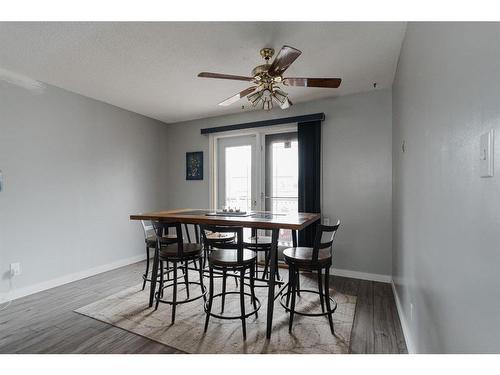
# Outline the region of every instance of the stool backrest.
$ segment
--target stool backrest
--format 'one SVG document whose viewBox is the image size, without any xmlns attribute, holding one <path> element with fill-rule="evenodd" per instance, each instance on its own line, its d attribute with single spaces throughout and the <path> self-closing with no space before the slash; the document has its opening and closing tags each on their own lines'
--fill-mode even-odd
<svg viewBox="0 0 500 375">
<path fill-rule="evenodd" d="M 243 227 L 229 226 L 207 225 L 201 225 L 201 232 L 204 246 L 208 249 L 208 246 L 213 246 L 219 249 L 231 249 L 237 251 L 237 261 L 242 263 L 243 259 Z M 217 241 L 216 239 L 207 238 L 208 233 L 234 233 L 236 236 L 236 241 L 232 242 Z"/>
<path fill-rule="evenodd" d="M 317 229 L 315 239 L 315 243 L 314 243 L 312 259 L 314 262 L 318 260 L 319 251 L 322 249 L 328 248 L 332 249 L 332 247 L 335 235 L 340 225 L 340 220 L 338 220 L 336 224 L 332 226 L 321 225 L 321 224 L 317 225 Z"/>
<path fill-rule="evenodd" d="M 200 244 L 200 238 L 199 229 L 199 225 L 197 224 L 192 224 L 194 229 L 194 240 L 196 244 Z M 187 236 L 188 243 L 192 243 L 190 230 L 189 229 L 188 224 L 184 224 L 184 228 L 186 233 L 186 238 Z"/>
<path fill-rule="evenodd" d="M 157 246 L 159 250 L 161 248 L 160 239 L 164 232 L 168 234 L 169 228 L 175 228 L 176 234 L 176 240 L 178 247 L 176 256 L 180 258 L 184 256 L 184 247 L 181 223 L 170 223 L 157 221 L 153 221 L 152 223 L 156 233 L 157 237 Z M 176 242 L 171 242 L 174 243 Z"/>
<path fill-rule="evenodd" d="M 141 223 L 143 228 L 145 239 L 155 239 L 156 237 L 156 233 L 153 225 L 151 221 L 141 220 Z"/>
</svg>

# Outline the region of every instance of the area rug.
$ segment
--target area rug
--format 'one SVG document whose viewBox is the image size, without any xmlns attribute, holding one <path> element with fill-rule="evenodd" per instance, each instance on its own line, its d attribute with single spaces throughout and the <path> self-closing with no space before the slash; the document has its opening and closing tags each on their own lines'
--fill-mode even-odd
<svg viewBox="0 0 500 375">
<path fill-rule="evenodd" d="M 247 318 L 247 340 L 242 339 L 241 320 L 222 320 L 211 317 L 207 333 L 203 333 L 205 317 L 202 299 L 178 306 L 175 324 L 170 325 L 171 309 L 170 305 L 160 304 L 158 311 L 148 307 L 149 290 L 141 291 L 142 283 L 76 310 L 76 312 L 123 329 L 188 353 L 246 353 L 343 354 L 348 353 L 351 333 L 353 325 L 356 302 L 356 297 L 339 293 L 331 288 L 330 295 L 338 302 L 338 307 L 333 315 L 335 335 L 331 334 L 327 317 L 310 317 L 295 315 L 291 334 L 288 329 L 289 316 L 276 299 L 275 305 L 272 338 L 266 341 L 266 314 L 267 288 L 256 288 L 256 294 L 262 304 L 257 318 L 254 316 Z M 303 292 L 297 302 L 297 307 L 300 311 L 320 312 L 319 296 Z M 226 298 L 225 312 L 238 316 L 240 307 L 238 295 L 231 295 Z M 314 279 L 301 276 L 301 287 L 305 289 L 315 289 L 317 283 Z M 184 287 L 179 286 L 178 299 L 186 298 Z M 215 300 L 212 311 L 220 312 L 220 301 Z M 235 280 L 228 278 L 228 289 L 235 288 Z M 192 295 L 200 290 L 198 286 L 192 285 L 190 290 Z M 218 278 L 215 284 L 216 292 L 222 289 Z M 252 308 L 247 297 L 247 309 Z M 166 297 L 167 299 L 172 290 L 168 290 Z"/>
</svg>

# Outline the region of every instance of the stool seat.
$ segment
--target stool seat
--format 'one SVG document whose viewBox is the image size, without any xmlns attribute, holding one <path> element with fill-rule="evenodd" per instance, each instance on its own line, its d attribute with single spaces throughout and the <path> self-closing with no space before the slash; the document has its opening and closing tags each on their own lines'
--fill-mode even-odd
<svg viewBox="0 0 500 375">
<path fill-rule="evenodd" d="M 244 250 L 242 260 L 238 262 L 237 255 L 237 250 L 226 250 L 217 250 L 212 252 L 209 257 L 209 263 L 215 266 L 222 266 L 229 267 L 236 266 L 234 267 L 250 264 L 255 261 L 257 256 L 255 252 L 250 250 Z"/>
<path fill-rule="evenodd" d="M 161 237 L 160 238 L 160 244 L 169 244 L 176 241 L 177 237 L 175 234 L 168 234 Z M 150 236 L 146 238 L 146 244 L 150 247 L 154 247 L 156 246 L 157 238 L 156 236 Z"/>
<path fill-rule="evenodd" d="M 168 260 L 171 259 L 178 259 L 178 243 L 172 243 L 160 249 L 159 254 L 160 259 Z M 184 258 L 187 258 L 201 255 L 202 251 L 202 247 L 200 244 L 192 243 L 183 243 L 183 250 Z"/>
<path fill-rule="evenodd" d="M 298 265 L 302 265 L 306 266 L 311 265 L 322 265 L 331 262 L 331 254 L 330 249 L 320 249 L 318 252 L 318 257 L 317 261 L 313 261 L 313 248 L 309 247 L 294 247 L 285 249 L 283 253 L 286 263 L 293 263 Z"/>
<path fill-rule="evenodd" d="M 212 232 L 206 234 L 206 238 L 210 241 L 219 241 L 223 242 L 232 241 L 236 238 L 234 233 L 224 232 Z"/>
<path fill-rule="evenodd" d="M 269 236 L 256 236 L 258 237 L 253 236 L 248 238 L 247 237 L 244 241 L 244 244 L 247 245 L 271 245 L 272 243 L 272 238 Z"/>
</svg>

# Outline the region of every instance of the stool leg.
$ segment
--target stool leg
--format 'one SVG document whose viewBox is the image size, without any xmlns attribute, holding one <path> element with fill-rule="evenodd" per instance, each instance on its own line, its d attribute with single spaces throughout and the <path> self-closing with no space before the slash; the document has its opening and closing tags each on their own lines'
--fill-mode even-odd
<svg viewBox="0 0 500 375">
<path fill-rule="evenodd" d="M 325 312 L 324 299 L 323 289 L 322 282 L 322 273 L 321 269 L 319 270 L 318 271 L 318 288 L 320 295 L 320 300 L 322 311 L 323 312 Z"/>
<path fill-rule="evenodd" d="M 225 303 L 226 283 L 227 271 L 225 267 L 223 270 L 222 283 L 222 298 L 221 309 L 221 313 L 225 312 L 224 311 Z"/>
<path fill-rule="evenodd" d="M 296 290 L 297 296 L 300 297 L 300 274 L 299 269 L 297 269 L 296 282 L 297 289 Z"/>
<path fill-rule="evenodd" d="M 149 247 L 146 244 L 146 254 L 147 258 L 146 263 L 146 272 L 145 270 L 143 285 L 142 290 L 144 290 L 146 285 L 147 278 L 149 273 L 150 255 Z"/>
<path fill-rule="evenodd" d="M 293 281 L 292 270 L 292 266 L 289 265 L 288 270 L 288 282 L 287 291 L 286 304 L 287 308 L 289 305 L 291 290 L 292 290 L 291 286 Z"/>
<path fill-rule="evenodd" d="M 160 260 L 160 269 L 162 270 L 161 273 L 160 278 L 164 277 L 163 278 L 164 282 L 165 280 L 164 272 L 165 272 L 164 266 L 164 262 Z M 159 291 L 160 295 L 160 298 L 163 298 L 164 292 L 163 288 L 162 287 Z M 167 275 L 167 281 L 168 279 L 168 273 Z"/>
<path fill-rule="evenodd" d="M 292 290 L 291 293 L 292 293 L 291 300 L 290 312 L 289 323 L 289 332 L 291 332 L 293 323 L 295 304 L 296 294 L 297 284 L 296 279 L 297 277 L 296 272 L 299 272 L 294 269 L 293 268 L 291 274 L 292 278 L 290 281 Z"/>
<path fill-rule="evenodd" d="M 207 267 L 206 266 L 206 263 L 208 259 L 209 251 L 208 246 L 204 246 L 204 250 L 203 263 L 203 268 Z"/>
<path fill-rule="evenodd" d="M 268 272 L 270 256 L 270 252 L 266 251 L 265 256 L 265 262 L 264 266 L 263 277 L 264 279 L 268 277 Z"/>
<path fill-rule="evenodd" d="M 156 301 L 155 310 L 157 310 L 159 306 L 159 302 L 162 294 L 164 281 L 164 268 L 163 261 L 160 260 L 160 283 L 158 292 L 156 296 Z"/>
<path fill-rule="evenodd" d="M 166 268 L 168 272 L 170 269 L 170 262 L 168 261 L 166 261 Z M 171 280 L 170 273 L 169 271 L 167 274 L 167 281 L 170 281 Z"/>
<path fill-rule="evenodd" d="M 333 321 L 330 302 L 329 291 L 329 267 L 327 267 L 325 273 L 325 293 L 326 305 L 329 313 L 328 314 L 329 323 L 331 331 L 331 332 L 334 336 L 334 330 Z"/>
<path fill-rule="evenodd" d="M 206 296 L 203 279 L 203 270 L 202 263 L 203 265 L 203 260 L 201 257 L 199 260 L 200 266 L 199 270 L 200 284 L 201 291 L 203 295 L 203 299 L 206 304 L 206 300 L 207 302 Z M 196 260 L 194 263 L 196 264 Z"/>
<path fill-rule="evenodd" d="M 185 262 L 184 273 L 184 280 L 186 284 L 186 291 L 187 297 L 189 300 L 190 295 L 189 286 L 188 266 L 188 261 Z"/>
<path fill-rule="evenodd" d="M 205 332 L 207 331 L 210 315 L 212 306 L 214 291 L 214 285 L 213 268 L 209 266 L 209 293 L 208 304 L 206 312 L 206 317 L 204 331 Z"/>
<path fill-rule="evenodd" d="M 253 306 L 256 311 L 257 308 L 255 293 L 255 282 L 254 278 L 255 276 L 254 272 L 255 272 L 253 267 L 251 267 L 250 270 L 250 284 L 252 299 Z M 258 313 L 256 312 L 256 318 L 258 318 Z"/>
<path fill-rule="evenodd" d="M 173 324 L 175 323 L 175 319 L 177 295 L 177 262 L 173 262 L 173 276 L 174 278 L 173 283 L 174 281 L 173 288 L 172 315 L 171 324 Z"/>
<path fill-rule="evenodd" d="M 244 340 L 246 340 L 246 318 L 244 317 L 245 313 L 245 303 L 244 296 L 245 298 L 244 291 L 244 270 L 241 271 L 240 280 L 240 298 L 241 314 L 243 337 Z"/>
<path fill-rule="evenodd" d="M 274 266 L 275 266 L 276 271 L 275 276 L 276 280 L 280 280 L 281 279 L 279 271 L 279 265 L 278 256 L 276 256 L 276 262 Z"/>
</svg>

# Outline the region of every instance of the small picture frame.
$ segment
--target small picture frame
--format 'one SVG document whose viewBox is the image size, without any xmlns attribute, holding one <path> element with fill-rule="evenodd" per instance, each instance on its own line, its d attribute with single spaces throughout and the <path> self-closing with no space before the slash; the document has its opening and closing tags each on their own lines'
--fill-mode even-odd
<svg viewBox="0 0 500 375">
<path fill-rule="evenodd" d="M 203 180 L 203 151 L 197 152 L 186 152 L 186 180 Z"/>
</svg>

